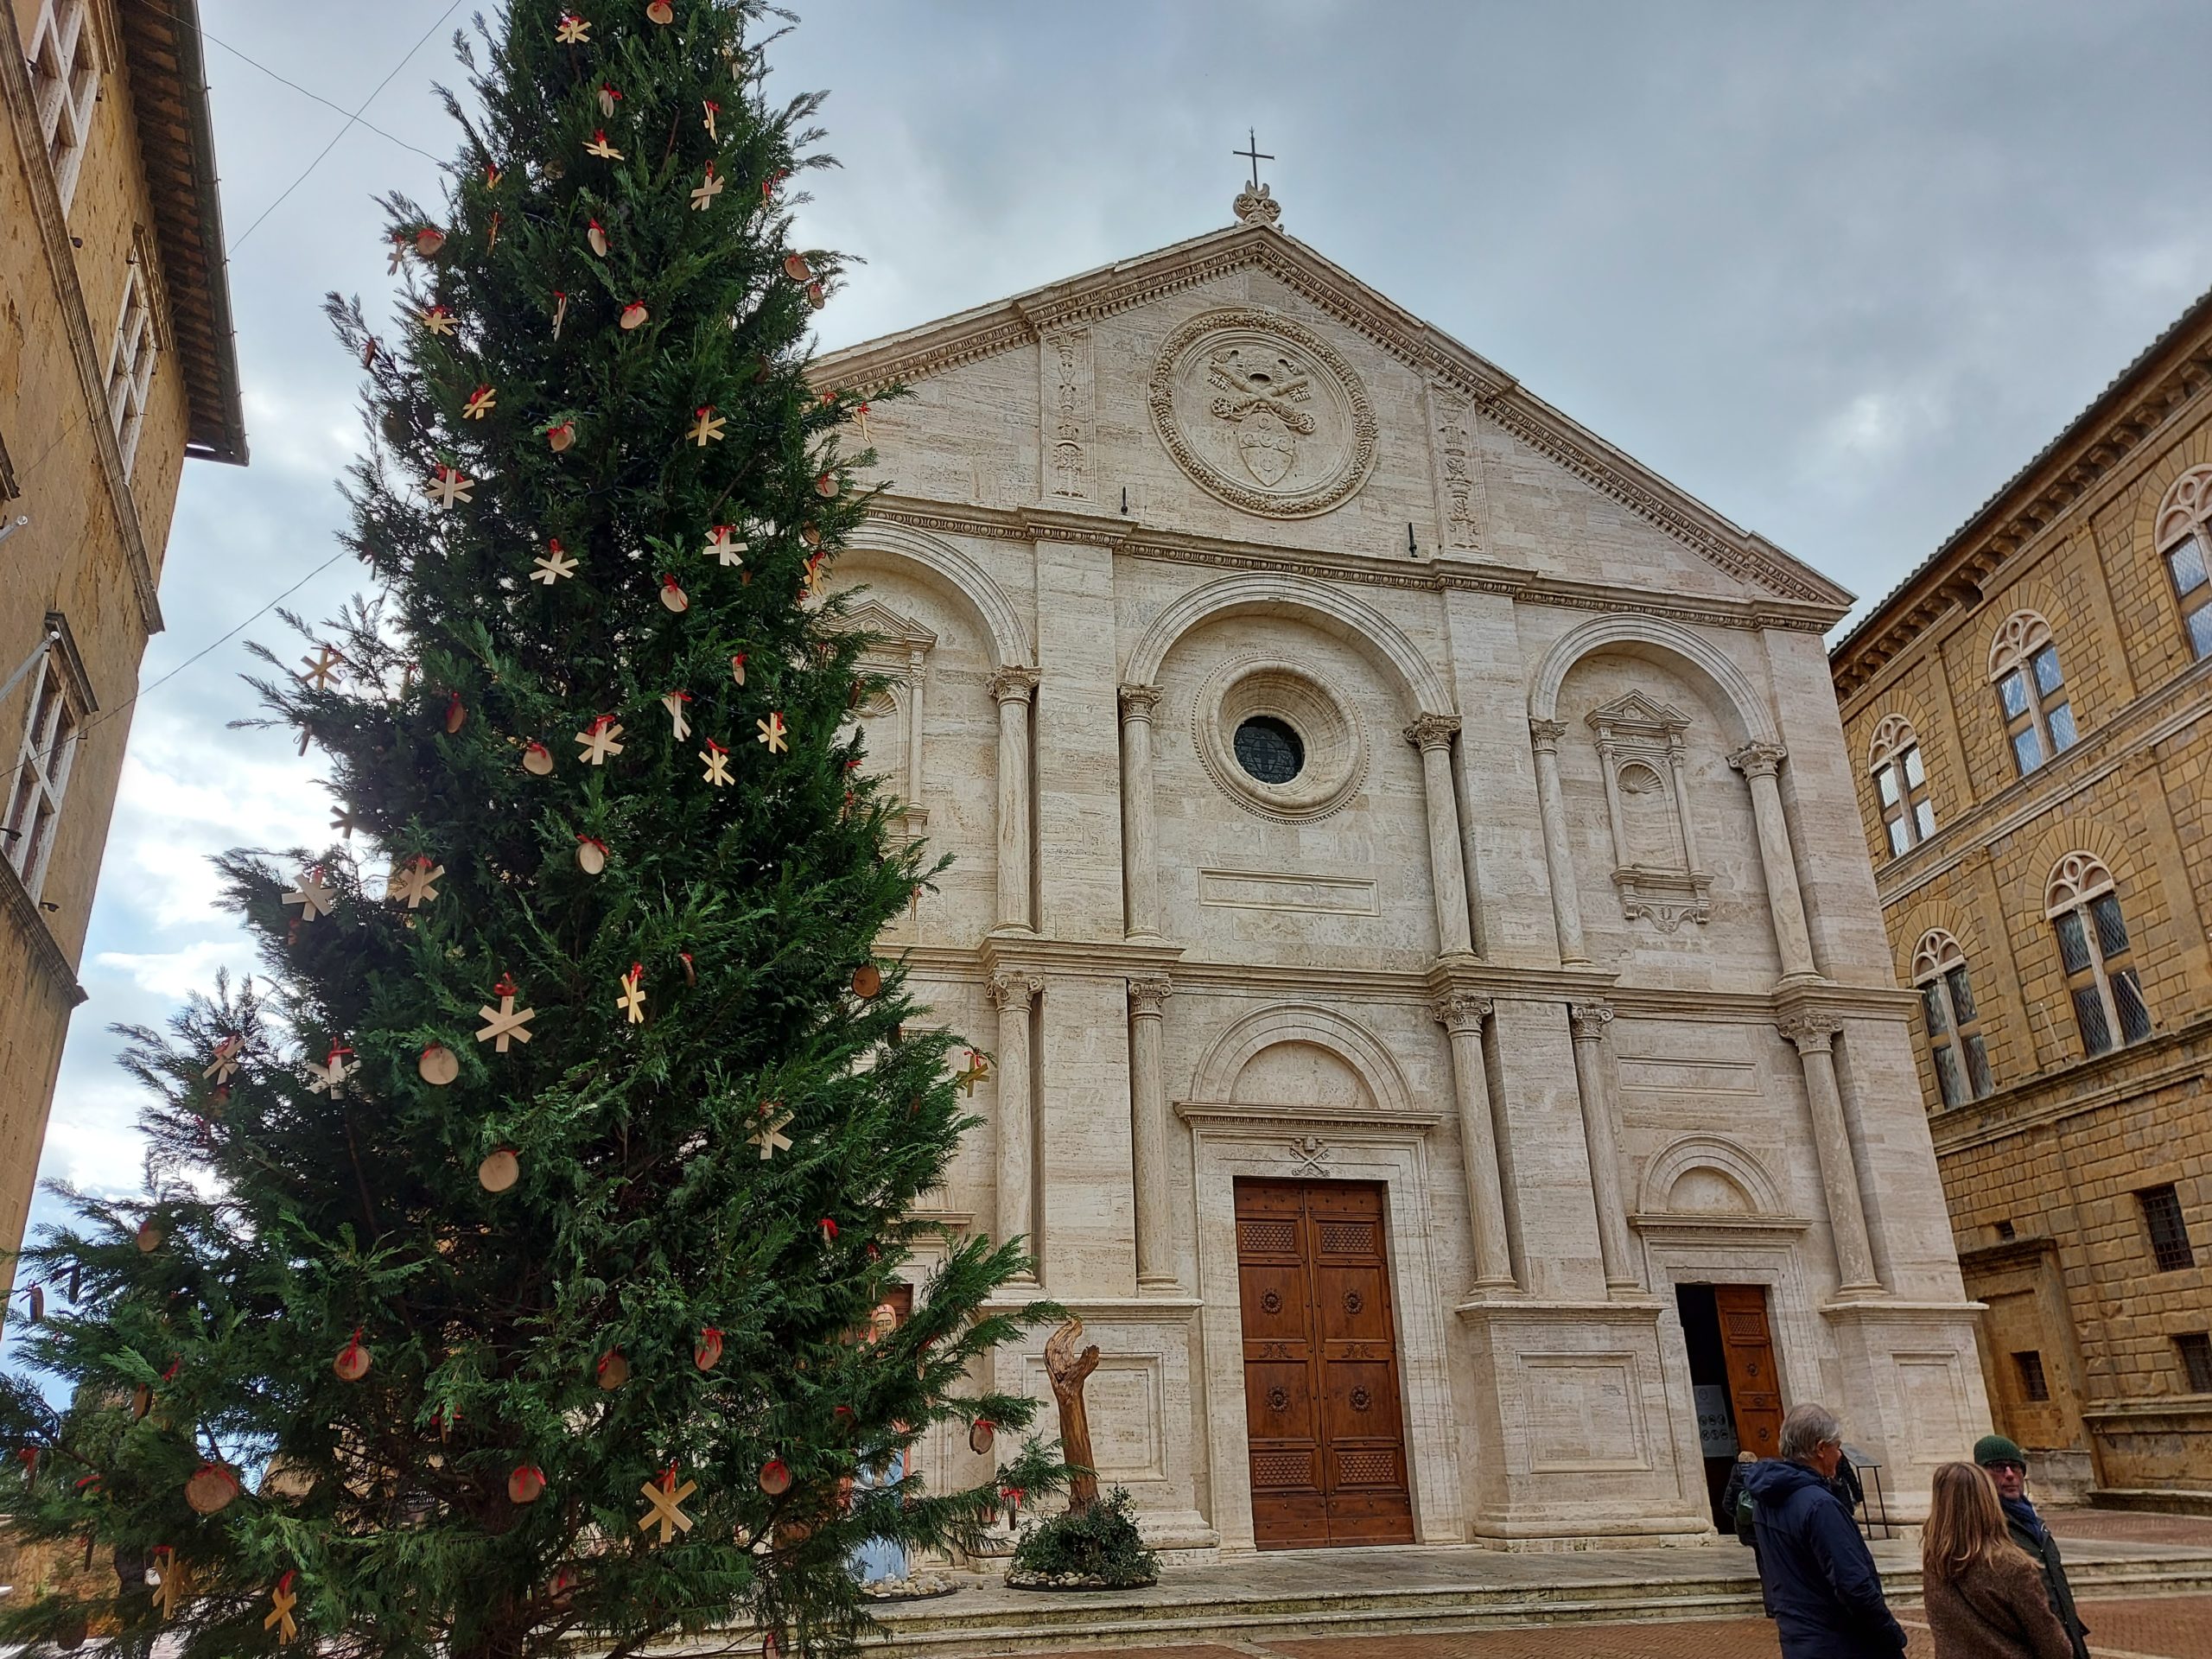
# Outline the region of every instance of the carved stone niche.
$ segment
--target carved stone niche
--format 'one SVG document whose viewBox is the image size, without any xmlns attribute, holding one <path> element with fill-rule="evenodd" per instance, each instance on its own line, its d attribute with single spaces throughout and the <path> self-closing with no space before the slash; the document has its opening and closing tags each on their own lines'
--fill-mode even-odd
<svg viewBox="0 0 2212 1659">
<path fill-rule="evenodd" d="M 887 776 L 900 798 L 903 821 L 908 830 L 918 832 L 926 824 L 927 814 L 923 805 L 923 689 L 927 655 L 938 641 L 935 632 L 872 599 L 859 602 L 837 625 L 842 631 L 868 635 L 870 642 L 860 658 L 860 671 L 891 681 L 890 691 L 874 694 L 852 710 L 850 716 L 868 732 L 869 772 Z"/>
<path fill-rule="evenodd" d="M 1710 918 L 1711 875 L 1699 867 L 1682 738 L 1689 722 L 1681 712 L 1634 689 L 1587 715 L 1600 761 L 1615 855 L 1614 882 L 1626 921 L 1651 920 L 1664 932 L 1673 933 L 1686 918 L 1704 925 Z"/>
</svg>

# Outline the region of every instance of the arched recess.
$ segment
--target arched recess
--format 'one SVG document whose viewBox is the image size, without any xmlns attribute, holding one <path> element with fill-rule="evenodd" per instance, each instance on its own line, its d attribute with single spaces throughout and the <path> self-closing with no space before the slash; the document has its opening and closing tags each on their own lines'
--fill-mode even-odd
<svg viewBox="0 0 2212 1659">
<path fill-rule="evenodd" d="M 1529 693 L 1531 720 L 1554 721 L 1560 692 L 1567 676 L 1577 662 L 1599 650 L 1619 649 L 1632 653 L 1655 653 L 1686 668 L 1714 695 L 1735 743 L 1770 743 L 1777 741 L 1773 725 L 1757 690 L 1734 663 L 1694 631 L 1661 618 L 1633 613 L 1599 616 L 1572 628 L 1554 643 L 1539 666 Z"/>
<path fill-rule="evenodd" d="M 1639 1199 L 1638 1212 L 1647 1215 L 1685 1213 L 1675 1211 L 1670 1200 L 1681 1179 L 1700 1169 L 1715 1172 L 1745 1196 L 1751 1208 L 1745 1213 L 1763 1218 L 1781 1218 L 1784 1214 L 1778 1186 L 1764 1166 L 1745 1149 L 1725 1137 L 1707 1133 L 1681 1135 L 1661 1150 L 1646 1167 Z"/>
<path fill-rule="evenodd" d="M 885 520 L 865 520 L 847 550 L 851 553 L 887 555 L 919 566 L 979 617 L 989 639 L 996 667 L 1033 666 L 1035 658 L 1027 632 L 1011 601 L 980 563 L 952 543 L 922 531 Z"/>
<path fill-rule="evenodd" d="M 1333 1011 L 1312 1005 L 1287 1004 L 1270 1007 L 1244 1017 L 1217 1039 L 1198 1066 L 1191 1099 L 1201 1103 L 1226 1103 L 1231 1099 L 1236 1082 L 1246 1065 L 1265 1049 L 1286 1042 L 1307 1043 L 1336 1054 L 1366 1084 L 1382 1116 L 1402 1116 L 1411 1112 L 1411 1092 L 1402 1072 L 1384 1046 L 1363 1027 Z"/>
<path fill-rule="evenodd" d="M 1167 652 L 1178 639 L 1203 621 L 1227 614 L 1297 613 L 1352 645 L 1393 674 L 1412 704 L 1412 715 L 1452 715 L 1455 706 L 1445 679 L 1396 626 L 1366 604 L 1326 583 L 1309 578 L 1271 573 L 1251 573 L 1225 578 L 1199 588 L 1173 602 L 1156 617 L 1132 651 L 1122 680 L 1128 685 L 1154 684 Z"/>
</svg>

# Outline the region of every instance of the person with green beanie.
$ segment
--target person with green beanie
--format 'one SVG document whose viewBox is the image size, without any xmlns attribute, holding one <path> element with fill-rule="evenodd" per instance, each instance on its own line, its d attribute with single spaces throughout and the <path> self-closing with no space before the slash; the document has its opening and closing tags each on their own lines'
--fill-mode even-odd
<svg viewBox="0 0 2212 1659">
<path fill-rule="evenodd" d="M 2080 1618 L 2056 1542 L 2026 1495 L 2027 1467 L 2023 1448 L 2007 1436 L 1993 1433 L 1980 1438 L 1974 1447 L 1974 1461 L 1988 1473 L 1997 1491 L 2012 1541 L 2040 1565 L 2050 1606 L 2065 1629 L 2075 1659 L 2090 1659 L 2086 1627 Z"/>
</svg>

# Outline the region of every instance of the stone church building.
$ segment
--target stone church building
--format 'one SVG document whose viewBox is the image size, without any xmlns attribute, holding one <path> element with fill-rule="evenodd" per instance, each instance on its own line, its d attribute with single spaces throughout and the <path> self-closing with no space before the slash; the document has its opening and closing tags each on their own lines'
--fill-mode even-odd
<svg viewBox="0 0 2212 1659">
<path fill-rule="evenodd" d="M 1709 1537 L 1718 1483 L 1738 1446 L 1770 1452 L 1788 1404 L 1830 1402 L 1902 1516 L 1923 1510 L 1929 1473 L 1986 1427 L 1984 1389 L 1909 1041 L 1910 995 L 1896 990 L 1821 639 L 1850 596 L 1575 424 L 1503 372 L 1284 233 L 1264 190 L 1241 195 L 1230 228 L 822 359 L 823 386 L 912 388 L 869 412 L 887 494 L 838 569 L 893 687 L 861 713 L 874 764 L 895 779 L 911 830 L 957 861 L 889 938 L 938 1019 L 990 1055 L 974 1132 L 929 1211 L 950 1228 L 1030 1240 L 1040 1292 L 1081 1317 L 1104 1357 L 1088 1389 L 1102 1480 L 1128 1487 L 1164 1547 L 1474 1541 L 1523 1549 Z M 936 1482 L 986 1477 L 961 1442 L 917 1459 Z M 999 1382 L 1046 1396 L 1039 1331 Z"/>
</svg>

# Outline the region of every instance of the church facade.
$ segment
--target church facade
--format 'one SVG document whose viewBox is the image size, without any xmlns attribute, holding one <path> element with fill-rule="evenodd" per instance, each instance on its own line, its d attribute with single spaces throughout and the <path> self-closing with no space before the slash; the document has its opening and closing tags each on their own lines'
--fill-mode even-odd
<svg viewBox="0 0 2212 1659">
<path fill-rule="evenodd" d="M 1265 192 L 1247 192 L 1229 229 L 821 359 L 823 387 L 912 389 L 868 413 L 886 493 L 837 570 L 892 688 L 858 714 L 914 833 L 957 861 L 887 938 L 938 1020 L 988 1054 L 973 1133 L 927 1211 L 949 1229 L 1028 1239 L 1041 1294 L 1079 1316 L 1103 1354 L 1088 1395 L 1101 1481 L 1128 1487 L 1161 1546 L 1236 1548 L 1392 1542 L 1564 1548 L 1710 1537 L 1717 1484 L 1737 1446 L 1770 1452 L 1789 1403 L 1832 1403 L 1900 1517 L 1922 1510 L 1929 1473 L 1987 1426 L 1980 1366 L 1864 842 L 1821 639 L 1850 596 L 1611 448 L 1489 363 L 1282 232 Z M 1001 1383 L 1046 1398 L 1040 1332 L 998 1357 Z M 944 1440 L 917 1460 L 938 1482 L 987 1476 L 963 1441 Z"/>
</svg>

